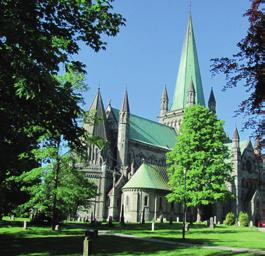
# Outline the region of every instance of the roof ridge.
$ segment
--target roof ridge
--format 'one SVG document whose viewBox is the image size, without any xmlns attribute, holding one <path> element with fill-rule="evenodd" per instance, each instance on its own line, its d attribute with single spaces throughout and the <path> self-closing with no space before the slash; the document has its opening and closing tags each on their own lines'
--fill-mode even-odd
<svg viewBox="0 0 265 256">
<path fill-rule="evenodd" d="M 173 130 L 174 130 L 174 128 L 166 125 L 164 124 L 162 124 L 156 121 L 149 119 L 145 117 L 140 116 L 135 114 L 130 113 L 131 116 L 134 116 L 148 121 L 152 122 L 161 126 L 169 128 Z M 121 111 L 117 108 L 111 107 L 115 110 Z"/>
</svg>

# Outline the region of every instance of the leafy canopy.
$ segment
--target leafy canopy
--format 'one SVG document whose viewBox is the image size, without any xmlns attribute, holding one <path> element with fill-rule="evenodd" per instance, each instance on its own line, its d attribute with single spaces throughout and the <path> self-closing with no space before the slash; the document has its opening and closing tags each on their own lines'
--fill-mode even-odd
<svg viewBox="0 0 265 256">
<path fill-rule="evenodd" d="M 231 170 L 230 165 L 225 161 L 229 158 L 228 149 L 224 144 L 226 138 L 223 127 L 223 121 L 217 120 L 216 115 L 204 107 L 196 105 L 185 109 L 183 120 L 177 140 L 176 146 L 167 154 L 167 158 L 169 182 L 172 191 L 168 196 L 169 201 L 184 202 L 184 197 L 188 206 L 206 205 L 225 198 L 229 193 L 225 184 L 231 179 Z M 184 177 L 185 179 L 184 171 L 186 171 L 186 192 L 185 190 Z"/>
<path fill-rule="evenodd" d="M 85 72 L 83 63 L 72 60 L 71 56 L 78 54 L 80 47 L 78 43 L 82 41 L 96 51 L 107 48 L 102 38 L 103 35 L 114 36 L 119 32 L 119 27 L 125 23 L 121 15 L 112 12 L 111 0 L 104 0 L 90 1 L 62 0 L 50 1 L 46 0 L 40 1 L 3 0 L 0 4 L 0 86 L 1 120 L 5 120 L 5 124 L 0 127 L 2 136 L 5 142 L 13 140 L 15 136 L 12 131 L 18 132 L 28 128 L 32 125 L 39 125 L 50 131 L 57 130 L 70 142 L 78 143 L 82 130 L 78 126 L 77 120 L 82 110 L 78 104 L 82 96 L 74 92 L 71 81 L 61 84 L 56 77 L 61 67 L 66 67 L 66 73 L 70 64 L 72 70 L 79 72 Z"/>
<path fill-rule="evenodd" d="M 96 186 L 87 179 L 84 173 L 75 169 L 73 162 L 75 161 L 70 153 L 62 154 L 63 144 L 59 138 L 49 138 L 48 140 L 44 140 L 38 149 L 32 149 L 32 155 L 40 164 L 39 166 L 30 170 L 23 172 L 20 176 L 15 178 L 15 180 L 23 184 L 22 189 L 31 195 L 28 201 L 27 201 L 19 207 L 20 212 L 27 212 L 32 211 L 36 215 L 42 214 L 47 218 L 51 219 L 55 222 L 64 219 L 70 215 L 74 216 L 79 207 L 87 207 L 89 204 L 89 200 L 96 195 Z"/>
<path fill-rule="evenodd" d="M 212 60 L 212 73 L 215 75 L 221 73 L 225 75 L 227 82 L 224 89 L 239 86 L 243 86 L 246 88 L 247 98 L 241 102 L 236 114 L 244 113 L 247 118 L 247 120 L 244 127 L 252 129 L 261 136 L 264 136 L 265 122 L 264 124 L 265 98 L 265 45 L 264 41 L 265 33 L 265 0 L 251 0 L 251 5 L 244 15 L 248 17 L 249 21 L 249 27 L 246 36 L 237 44 L 238 52 L 231 57 L 216 58 Z"/>
<path fill-rule="evenodd" d="M 18 157 L 24 152 L 29 152 L 38 145 L 37 139 L 44 134 L 48 133 L 54 136 L 62 135 L 64 140 L 76 147 L 82 147 L 82 140 L 85 130 L 78 125 L 83 113 L 81 105 L 83 99 L 80 88 L 81 77 L 75 74 L 85 75 L 85 67 L 80 61 L 73 61 L 73 57 L 79 53 L 81 41 L 96 51 L 106 48 L 106 36 L 116 36 L 125 21 L 120 14 L 113 12 L 112 0 L 68 0 L 43 0 L 39 1 L 33 0 L 1 0 L 0 5 L 0 148 L 0 215 L 6 213 L 16 205 L 26 199 L 25 196 L 21 196 L 19 183 L 7 182 L 9 177 L 21 174 L 21 170 L 28 170 L 34 168 L 37 163 L 33 160 Z M 60 74 L 65 71 L 65 76 Z"/>
</svg>

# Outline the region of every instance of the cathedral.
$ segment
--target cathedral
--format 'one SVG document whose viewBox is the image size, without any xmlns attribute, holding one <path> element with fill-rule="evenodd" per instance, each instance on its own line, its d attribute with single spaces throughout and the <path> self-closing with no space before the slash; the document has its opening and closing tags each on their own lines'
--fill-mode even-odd
<svg viewBox="0 0 265 256">
<path fill-rule="evenodd" d="M 204 96 L 191 17 L 189 17 L 188 25 L 181 56 L 175 90 L 171 106 L 169 109 L 169 99 L 166 86 L 163 90 L 160 105 L 159 122 L 135 115 L 131 111 L 128 94 L 126 90 L 120 109 L 114 107 L 109 103 L 105 109 L 99 89 L 89 109 L 95 116 L 95 123 L 85 123 L 84 126 L 91 135 L 102 138 L 106 143 L 103 149 L 95 145 L 90 145 L 87 150 L 87 159 L 79 165 L 80 170 L 85 172 L 87 177 L 96 183 L 98 188 L 97 195 L 91 202 L 91 207 L 85 211 L 80 212 L 80 215 L 92 216 L 99 221 L 106 220 L 111 217 L 115 220 L 119 220 L 122 213 L 126 222 L 140 222 L 143 218 L 148 221 L 160 218 L 175 220 L 182 220 L 182 210 L 181 205 L 174 203 L 168 203 L 165 197 L 170 191 L 167 181 L 166 166 L 166 155 L 175 145 L 178 132 L 182 120 L 185 107 L 198 104 L 206 107 Z M 235 199 L 213 205 L 208 207 L 204 219 L 215 216 L 218 221 L 223 221 L 227 212 L 233 211 L 237 217 L 240 211 L 247 211 L 252 221 L 256 223 L 259 219 L 265 219 L 265 178 L 262 174 L 262 167 L 261 148 L 258 139 L 254 147 L 250 140 L 242 141 L 236 128 L 233 137 L 227 145 L 230 151 L 232 168 L 235 179 L 233 184 L 227 186 L 234 193 Z M 208 101 L 208 107 L 211 111 L 216 112 L 216 100 L 212 89 Z M 188 218 L 197 220 L 195 209 L 190 209 Z"/>
</svg>

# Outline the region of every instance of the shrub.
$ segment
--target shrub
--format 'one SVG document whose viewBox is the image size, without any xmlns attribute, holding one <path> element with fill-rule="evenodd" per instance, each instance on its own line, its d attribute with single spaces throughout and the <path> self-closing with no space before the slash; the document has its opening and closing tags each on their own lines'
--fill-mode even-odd
<svg viewBox="0 0 265 256">
<path fill-rule="evenodd" d="M 235 216 L 232 212 L 228 212 L 230 213 L 227 213 L 224 223 L 225 225 L 229 225 L 230 226 L 234 224 L 235 222 Z"/>
<path fill-rule="evenodd" d="M 240 212 L 239 215 L 240 226 L 248 226 L 249 224 L 249 218 L 248 214 L 244 212 Z"/>
</svg>

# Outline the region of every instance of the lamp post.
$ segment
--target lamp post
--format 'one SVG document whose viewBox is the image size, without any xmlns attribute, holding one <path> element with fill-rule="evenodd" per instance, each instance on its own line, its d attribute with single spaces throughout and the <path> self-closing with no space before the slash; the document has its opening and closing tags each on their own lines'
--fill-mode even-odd
<svg viewBox="0 0 265 256">
<path fill-rule="evenodd" d="M 186 172 L 187 172 L 185 168 L 184 169 L 184 189 L 183 204 L 183 223 L 182 234 L 182 238 L 185 239 L 185 234 L 186 218 L 186 207 L 187 209 L 186 204 Z"/>
</svg>

